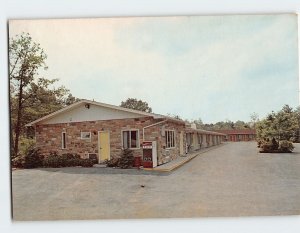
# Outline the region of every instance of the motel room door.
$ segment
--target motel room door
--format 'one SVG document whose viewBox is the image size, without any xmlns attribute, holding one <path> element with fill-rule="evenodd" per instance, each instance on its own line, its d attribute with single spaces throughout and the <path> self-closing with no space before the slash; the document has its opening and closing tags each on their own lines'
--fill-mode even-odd
<svg viewBox="0 0 300 233">
<path fill-rule="evenodd" d="M 180 133 L 180 155 L 184 155 L 184 137 L 183 139 L 184 135 L 184 133 L 182 130 Z"/>
<path fill-rule="evenodd" d="M 110 136 L 108 131 L 99 131 L 98 134 L 98 163 L 105 161 L 110 159 Z"/>
</svg>

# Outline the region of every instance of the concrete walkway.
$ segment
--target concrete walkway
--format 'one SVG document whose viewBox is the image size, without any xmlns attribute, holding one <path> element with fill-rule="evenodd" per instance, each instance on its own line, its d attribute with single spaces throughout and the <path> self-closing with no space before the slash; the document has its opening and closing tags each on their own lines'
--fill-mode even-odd
<svg viewBox="0 0 300 233">
<path fill-rule="evenodd" d="M 197 156 L 213 149 L 219 148 L 220 147 L 226 144 L 227 143 L 225 143 L 215 146 L 213 146 L 206 148 L 190 153 L 185 156 L 180 156 L 176 159 L 170 162 L 158 166 L 154 168 L 142 168 L 145 170 L 150 171 L 148 170 L 154 171 L 165 172 L 169 172 L 176 169 L 181 166 L 188 162 Z"/>
</svg>

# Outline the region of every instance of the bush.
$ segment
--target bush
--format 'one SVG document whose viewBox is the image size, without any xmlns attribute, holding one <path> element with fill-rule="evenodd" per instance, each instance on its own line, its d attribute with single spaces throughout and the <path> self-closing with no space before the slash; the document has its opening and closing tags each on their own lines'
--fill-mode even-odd
<svg viewBox="0 0 300 233">
<path fill-rule="evenodd" d="M 24 168 L 25 158 L 25 156 L 23 155 L 19 155 L 21 156 L 18 156 L 12 159 L 12 164 L 11 162 L 12 167 L 17 168 Z"/>
<path fill-rule="evenodd" d="M 21 137 L 19 143 L 19 154 L 17 155 L 24 155 L 28 154 L 29 150 L 33 148 L 35 145 L 35 140 L 31 138 L 29 138 Z"/>
<path fill-rule="evenodd" d="M 132 168 L 134 164 L 134 159 L 133 152 L 129 149 L 124 149 L 123 151 L 122 149 L 122 153 L 119 158 L 113 158 L 109 160 L 106 160 L 105 162 L 108 168 L 109 167 L 119 167 L 123 169 Z"/>
<path fill-rule="evenodd" d="M 264 153 L 288 153 L 293 151 L 294 147 L 291 141 L 283 140 L 278 142 L 273 138 L 271 141 L 268 139 L 261 141 L 258 143 L 260 149 L 259 152 Z"/>
<path fill-rule="evenodd" d="M 91 167 L 95 164 L 97 163 L 97 159 L 81 159 L 80 162 L 80 166 L 85 167 Z"/>
<path fill-rule="evenodd" d="M 66 153 L 66 154 L 59 155 L 55 152 L 52 152 L 51 154 L 44 159 L 43 164 L 44 167 L 72 167 L 76 166 L 91 167 L 98 162 L 97 161 L 96 159 L 81 159 L 79 155 L 77 154 Z"/>
<path fill-rule="evenodd" d="M 38 150 L 36 149 L 35 148 L 35 143 L 34 139 L 27 138 L 23 137 L 20 138 L 19 151 L 17 155 L 12 154 L 11 157 L 11 163 L 12 167 L 21 168 L 22 168 L 29 167 L 27 168 L 35 167 L 40 163 L 41 155 L 40 155 Z M 36 162 L 34 158 L 31 157 L 35 156 L 37 157 L 37 161 Z"/>
<path fill-rule="evenodd" d="M 24 162 L 23 167 L 26 168 L 34 168 L 41 167 L 43 163 L 44 156 L 42 154 L 41 156 L 40 150 L 34 147 L 33 147 L 29 149 L 27 154 L 24 157 Z"/>
<path fill-rule="evenodd" d="M 113 158 L 109 160 L 104 161 L 106 162 L 104 163 L 108 166 L 106 167 L 118 167 L 119 165 L 120 158 Z"/>
<path fill-rule="evenodd" d="M 279 146 L 279 147 L 280 152 L 289 153 L 287 152 L 292 152 L 294 148 L 294 147 L 291 141 L 283 140 L 284 141 L 280 141 Z"/>
<path fill-rule="evenodd" d="M 123 169 L 129 168 L 133 167 L 134 162 L 134 158 L 133 153 L 131 150 L 127 149 L 126 149 L 122 151 L 122 154 L 119 160 L 119 162 L 118 166 Z"/>
</svg>

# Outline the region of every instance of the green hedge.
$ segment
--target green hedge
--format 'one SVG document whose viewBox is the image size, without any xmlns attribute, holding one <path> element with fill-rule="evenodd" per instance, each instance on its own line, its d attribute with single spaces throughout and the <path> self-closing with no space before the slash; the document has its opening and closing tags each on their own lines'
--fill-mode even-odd
<svg viewBox="0 0 300 233">
<path fill-rule="evenodd" d="M 72 167 L 76 166 L 91 167 L 98 162 L 97 161 L 96 159 L 83 159 L 77 154 L 66 153 L 66 154 L 59 155 L 56 153 L 50 153 L 50 155 L 44 158 L 43 163 L 43 167 Z"/>
<path fill-rule="evenodd" d="M 46 156 L 42 155 L 38 149 L 33 148 L 28 150 L 27 154 L 24 156 L 19 156 L 13 159 L 12 161 L 12 165 L 13 167 L 24 168 L 28 168 L 47 167 L 45 168 L 70 167 L 78 166 L 87 167 L 91 167 L 98 162 L 97 161 L 96 159 L 82 159 L 78 154 L 74 154 L 68 153 L 60 155 L 54 152 L 51 152 L 50 155 Z"/>
</svg>

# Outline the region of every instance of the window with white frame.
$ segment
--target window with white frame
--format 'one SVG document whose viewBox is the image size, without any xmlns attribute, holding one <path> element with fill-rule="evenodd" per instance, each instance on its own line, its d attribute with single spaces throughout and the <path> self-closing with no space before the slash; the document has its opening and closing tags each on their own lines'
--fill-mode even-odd
<svg viewBox="0 0 300 233">
<path fill-rule="evenodd" d="M 139 148 L 139 131 L 137 130 L 125 130 L 127 131 L 122 131 L 122 147 L 125 149 L 132 149 Z"/>
<path fill-rule="evenodd" d="M 91 132 L 81 132 L 81 139 L 87 140 L 91 140 Z"/>
<path fill-rule="evenodd" d="M 168 130 L 164 133 L 167 133 L 165 134 L 166 140 L 166 148 L 174 148 L 175 146 L 175 131 L 173 130 Z"/>
<path fill-rule="evenodd" d="M 66 132 L 62 132 L 62 149 L 66 149 Z"/>
</svg>

